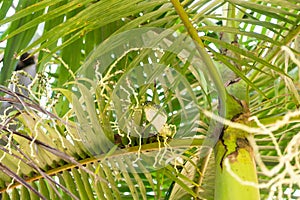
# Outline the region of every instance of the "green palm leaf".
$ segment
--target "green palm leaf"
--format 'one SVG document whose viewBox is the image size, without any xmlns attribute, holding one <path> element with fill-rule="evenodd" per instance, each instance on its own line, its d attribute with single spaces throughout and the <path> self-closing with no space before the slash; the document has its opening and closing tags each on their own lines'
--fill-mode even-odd
<svg viewBox="0 0 300 200">
<path fill-rule="evenodd" d="M 0 37 L 5 47 L 1 47 L 3 62 L 0 75 L 0 82 L 5 85 L 15 67 L 16 57 L 26 51 L 39 52 L 38 72 L 46 78 L 38 78 L 32 88 L 31 98 L 36 100 L 0 97 L 2 101 L 25 105 L 26 109 L 1 116 L 1 141 L 0 152 L 0 191 L 3 199 L 165 199 L 193 198 L 214 199 L 215 170 L 216 164 L 211 151 L 214 146 L 208 142 L 219 140 L 219 136 L 214 134 L 214 121 L 203 113 L 209 111 L 217 113 L 218 100 L 226 101 L 227 90 L 234 96 L 247 101 L 252 118 L 251 123 L 247 129 L 251 134 L 249 141 L 252 145 L 256 160 L 261 198 L 298 198 L 294 193 L 288 194 L 289 189 L 294 192 L 299 189 L 299 136 L 298 132 L 299 83 L 299 2 L 295 0 L 230 1 L 185 1 L 181 3 L 188 20 L 192 21 L 191 27 L 176 12 L 173 2 L 157 0 L 151 1 L 132 0 L 100 1 L 89 0 L 79 1 L 56 0 L 48 1 L 21 1 L 0 1 L 0 25 L 4 25 L 0 32 Z M 174 138 L 160 135 L 160 131 L 165 125 L 177 127 Z M 240 85 L 223 86 L 233 80 L 227 77 L 241 78 Z M 199 41 L 201 48 L 196 49 L 190 37 Z M 195 28 L 194 36 L 190 33 L 186 28 Z M 214 70 L 214 65 L 221 66 L 221 71 Z M 148 101 L 153 102 L 156 106 L 146 106 Z M 1 87 L 1 92 L 11 92 Z"/>
</svg>

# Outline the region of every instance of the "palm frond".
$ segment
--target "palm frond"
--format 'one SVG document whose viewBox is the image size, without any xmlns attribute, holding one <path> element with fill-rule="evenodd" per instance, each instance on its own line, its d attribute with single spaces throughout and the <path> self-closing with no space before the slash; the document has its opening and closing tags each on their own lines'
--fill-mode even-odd
<svg viewBox="0 0 300 200">
<path fill-rule="evenodd" d="M 9 101 L 18 107 L 23 106 L 24 110 L 2 115 L 0 158 L 0 189 L 3 199 L 18 199 L 22 197 L 52 199 L 154 199 L 188 197 L 213 199 L 213 159 L 198 152 L 212 126 L 211 121 L 202 111 L 217 112 L 216 76 L 206 68 L 207 62 L 196 51 L 192 40 L 180 33 L 188 34 L 171 2 L 158 0 L 153 1 L 129 0 L 104 1 L 84 0 L 64 1 L 56 0 L 36 1 L 9 1 L 0 2 L 0 24 L 9 27 L 0 33 L 1 42 L 6 42 L 0 77 L 1 84 L 5 84 L 16 63 L 15 57 L 26 51 L 39 52 L 39 72 L 50 80 L 39 79 L 38 85 L 44 81 L 46 87 L 33 86 L 32 99 L 44 98 L 47 102 L 36 102 L 19 94 L 15 94 L 1 87 L 0 91 L 10 94 L 13 98 L 1 97 L 1 101 Z M 206 57 L 212 65 L 219 66 L 222 79 L 217 80 L 220 87 L 237 77 L 241 79 L 239 89 L 227 88 L 231 94 L 242 93 L 238 98 L 248 101 L 251 115 L 261 121 L 261 133 L 253 135 L 253 146 L 257 156 L 259 177 L 262 197 L 292 198 L 292 194 L 284 195 L 286 188 L 299 189 L 299 184 L 294 177 L 299 176 L 298 135 L 299 77 L 299 1 L 271 0 L 253 1 L 220 0 L 204 1 L 182 1 L 182 5 L 203 43 Z M 149 101 L 155 104 L 160 110 L 166 112 L 167 120 L 166 125 L 176 127 L 177 133 L 173 136 L 158 133 L 154 126 L 146 119 L 143 106 Z M 285 124 L 273 130 L 283 120 Z M 9 17 L 10 7 L 15 13 Z M 295 115 L 286 120 L 290 113 Z M 260 123 L 252 123 L 256 128 Z M 39 103 L 46 105 L 44 109 Z"/>
</svg>

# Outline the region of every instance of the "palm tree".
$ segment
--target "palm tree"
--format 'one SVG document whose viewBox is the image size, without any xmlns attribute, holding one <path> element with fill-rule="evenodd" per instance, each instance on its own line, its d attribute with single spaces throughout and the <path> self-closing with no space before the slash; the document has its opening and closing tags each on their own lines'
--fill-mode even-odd
<svg viewBox="0 0 300 200">
<path fill-rule="evenodd" d="M 300 187 L 299 136 L 299 56 L 300 26 L 299 13 L 300 3 L 296 0 L 258 1 L 214 0 L 210 1 L 122 0 L 50 0 L 39 1 L 35 0 L 0 1 L 0 25 L 3 60 L 0 78 L 1 85 L 6 85 L 13 72 L 17 57 L 28 51 L 38 56 L 38 73 L 29 88 L 30 98 L 1 87 L 1 92 L 10 94 L 13 98 L 2 97 L 0 101 L 9 101 L 13 105 L 22 104 L 24 109 L 4 113 L 1 119 L 1 138 L 4 144 L 0 146 L 0 190 L 3 199 L 219 199 L 239 199 L 296 198 Z"/>
</svg>

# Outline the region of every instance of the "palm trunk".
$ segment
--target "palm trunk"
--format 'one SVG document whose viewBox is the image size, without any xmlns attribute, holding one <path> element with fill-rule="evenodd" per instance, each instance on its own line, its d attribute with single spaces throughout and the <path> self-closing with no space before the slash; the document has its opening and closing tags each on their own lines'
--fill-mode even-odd
<svg viewBox="0 0 300 200">
<path fill-rule="evenodd" d="M 247 139 L 248 133 L 244 131 L 230 127 L 227 127 L 223 132 L 215 148 L 216 164 L 215 194 L 215 200 L 241 200 L 239 199 L 248 200 L 256 200 L 260 198 L 259 190 L 257 186 L 258 184 L 256 167 L 254 159 L 252 147 L 250 145 Z M 248 114 L 243 114 L 233 121 L 241 123 L 247 123 L 245 119 L 247 119 Z"/>
</svg>

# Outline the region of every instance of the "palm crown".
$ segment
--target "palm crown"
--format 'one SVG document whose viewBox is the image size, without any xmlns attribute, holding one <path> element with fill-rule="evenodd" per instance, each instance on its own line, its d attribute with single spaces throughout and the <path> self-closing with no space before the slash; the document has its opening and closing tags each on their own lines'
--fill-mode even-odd
<svg viewBox="0 0 300 200">
<path fill-rule="evenodd" d="M 296 191 L 299 187 L 299 135 L 298 131 L 299 81 L 299 1 L 259 1 L 177 1 L 105 0 L 41 1 L 35 0 L 14 2 L 16 1 L 1 1 L 0 25 L 10 25 L 1 32 L 1 41 L 5 43 L 0 81 L 4 86 L 16 66 L 16 56 L 28 51 L 33 54 L 38 52 L 38 74 L 29 88 L 30 98 L 18 98 L 19 94 L 15 94 L 14 99 L 1 99 L 25 106 L 24 110 L 5 113 L 2 117 L 1 136 L 6 145 L 0 147 L 0 189 L 3 199 L 35 198 L 54 199 L 178 199 L 186 198 L 221 199 L 227 191 L 214 180 L 227 180 L 216 169 L 219 165 L 225 169 L 228 163 L 218 157 L 220 138 L 235 138 L 224 142 L 227 149 L 223 157 L 229 156 L 228 150 L 232 141 L 236 146 L 232 149 L 246 149 L 256 161 L 258 181 L 251 180 L 249 184 L 262 199 L 269 197 L 296 197 L 286 191 Z M 1 92 L 10 93 L 5 87 L 1 87 Z M 9 124 L 17 125 L 17 129 L 11 129 Z M 9 17 L 11 8 L 14 14 Z"/>
</svg>

